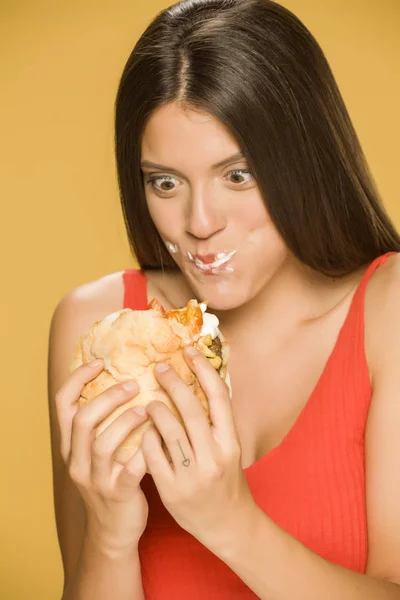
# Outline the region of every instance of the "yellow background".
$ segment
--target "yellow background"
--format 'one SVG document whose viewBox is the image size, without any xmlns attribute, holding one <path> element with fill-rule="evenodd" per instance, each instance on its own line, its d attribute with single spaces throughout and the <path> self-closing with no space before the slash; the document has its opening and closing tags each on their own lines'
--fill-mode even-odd
<svg viewBox="0 0 400 600">
<path fill-rule="evenodd" d="M 0 233 L 2 342 L 0 347 L 2 372 L 0 437 L 2 464 L 0 507 L 1 520 L 0 597 L 9 600 L 54 600 L 61 597 L 62 573 L 53 513 L 46 379 L 48 328 L 56 303 L 70 289 L 102 275 L 134 265 L 129 251 L 118 200 L 113 153 L 113 103 L 120 73 L 136 39 L 158 11 L 170 4 L 162 1 L 114 0 L 0 0 Z M 398 143 L 400 137 L 399 108 L 399 0 L 334 0 L 283 0 L 283 4 L 295 12 L 318 38 L 334 71 L 387 208 L 400 227 Z"/>
</svg>

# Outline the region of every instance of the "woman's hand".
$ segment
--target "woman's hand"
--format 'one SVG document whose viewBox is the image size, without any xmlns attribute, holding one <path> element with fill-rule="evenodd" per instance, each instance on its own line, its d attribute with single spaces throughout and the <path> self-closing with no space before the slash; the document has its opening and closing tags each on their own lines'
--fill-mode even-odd
<svg viewBox="0 0 400 600">
<path fill-rule="evenodd" d="M 143 423 L 147 417 L 146 413 L 139 414 L 132 409 L 126 410 L 95 439 L 95 428 L 115 409 L 139 393 L 136 382 L 131 390 L 126 390 L 123 384 L 114 385 L 83 407 L 78 410 L 78 400 L 84 385 L 99 375 L 103 368 L 102 363 L 95 368 L 85 364 L 76 369 L 56 394 L 57 415 L 61 436 L 61 454 L 68 468 L 70 477 L 77 487 L 86 505 L 87 517 L 87 533 L 95 537 L 97 543 L 110 550 L 135 549 L 146 525 L 148 514 L 147 502 L 139 484 L 146 471 L 146 464 L 140 449 L 124 467 L 113 460 L 113 453 L 133 429 Z"/>
<path fill-rule="evenodd" d="M 216 554 L 232 541 L 248 524 L 256 507 L 247 483 L 241 464 L 241 449 L 233 415 L 227 386 L 201 353 L 191 347 L 185 350 L 185 357 L 189 366 L 196 375 L 209 401 L 212 426 L 210 426 L 199 401 L 172 367 L 158 365 L 155 370 L 157 380 L 170 396 L 182 416 L 184 428 L 164 404 L 157 401 L 149 404 L 146 409 L 156 428 L 145 433 L 141 449 L 164 505 L 181 527 L 185 529 Z M 163 439 L 173 461 L 170 465 L 162 449 Z"/>
</svg>

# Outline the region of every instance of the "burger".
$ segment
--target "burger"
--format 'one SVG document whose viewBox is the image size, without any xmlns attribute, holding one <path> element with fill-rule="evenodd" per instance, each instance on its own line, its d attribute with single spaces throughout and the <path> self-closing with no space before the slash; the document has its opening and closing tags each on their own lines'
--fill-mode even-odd
<svg viewBox="0 0 400 600">
<path fill-rule="evenodd" d="M 145 406 L 155 400 L 163 402 L 183 426 L 183 420 L 172 400 L 158 382 L 154 373 L 155 364 L 165 362 L 172 366 L 198 399 L 210 424 L 211 422 L 208 400 L 197 378 L 184 359 L 183 351 L 186 346 L 193 345 L 206 357 L 211 365 L 231 390 L 227 369 L 229 348 L 220 331 L 218 318 L 207 311 L 207 303 L 199 303 L 193 299 L 189 301 L 186 307 L 166 311 L 159 301 L 153 299 L 145 310 L 140 311 L 127 308 L 111 314 L 94 324 L 80 339 L 74 352 L 70 370 L 73 371 L 82 364 L 97 358 L 103 359 L 104 369 L 97 377 L 84 386 L 78 401 L 79 409 L 115 384 L 134 379 L 139 384 L 139 392 L 136 396 L 117 408 L 95 430 L 96 438 L 121 414 L 130 407 Z M 140 447 L 143 435 L 153 423 L 148 419 L 132 431 L 114 452 L 113 459 L 124 466 Z"/>
</svg>

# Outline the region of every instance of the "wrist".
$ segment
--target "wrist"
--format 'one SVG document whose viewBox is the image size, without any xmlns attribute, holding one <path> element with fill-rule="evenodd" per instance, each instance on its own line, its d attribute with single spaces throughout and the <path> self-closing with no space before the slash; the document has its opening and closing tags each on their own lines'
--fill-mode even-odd
<svg viewBox="0 0 400 600">
<path fill-rule="evenodd" d="M 108 532 L 94 525 L 87 524 L 84 537 L 84 544 L 99 553 L 112 559 L 117 559 L 128 556 L 133 559 L 139 556 L 138 547 L 138 540 L 132 540 L 116 538 Z"/>
<path fill-rule="evenodd" d="M 216 542 L 210 550 L 222 560 L 227 563 L 235 559 L 236 556 L 241 556 L 251 548 L 252 544 L 252 540 L 256 539 L 258 530 L 261 525 L 261 519 L 265 515 L 252 499 L 248 504 L 239 511 L 232 515 L 229 520 L 226 520 L 219 532 Z"/>
</svg>

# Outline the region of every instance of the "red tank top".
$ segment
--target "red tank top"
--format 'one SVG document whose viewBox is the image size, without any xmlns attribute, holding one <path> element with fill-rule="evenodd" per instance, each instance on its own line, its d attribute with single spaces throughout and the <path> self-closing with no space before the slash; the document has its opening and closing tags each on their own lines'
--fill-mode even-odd
<svg viewBox="0 0 400 600">
<path fill-rule="evenodd" d="M 364 349 L 364 300 L 366 287 L 375 270 L 393 253 L 387 253 L 373 261 L 366 270 L 354 294 L 347 316 L 323 371 L 308 401 L 294 425 L 281 443 L 244 471 L 255 501 L 272 520 L 314 552 L 330 561 L 361 573 L 365 572 L 368 550 L 365 491 L 364 436 L 366 421 L 372 392 Z M 148 524 L 139 544 L 143 583 L 147 600 L 216 600 L 253 599 L 257 597 L 230 568 L 188 533 L 179 527 L 163 506 L 151 476 L 146 475 L 141 483 L 149 504 Z M 124 308 L 146 309 L 146 276 L 140 271 L 128 270 L 124 272 L 125 290 Z"/>
</svg>

